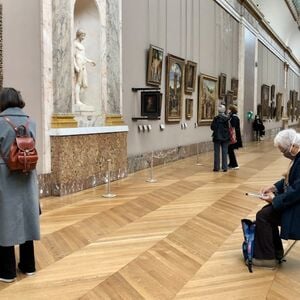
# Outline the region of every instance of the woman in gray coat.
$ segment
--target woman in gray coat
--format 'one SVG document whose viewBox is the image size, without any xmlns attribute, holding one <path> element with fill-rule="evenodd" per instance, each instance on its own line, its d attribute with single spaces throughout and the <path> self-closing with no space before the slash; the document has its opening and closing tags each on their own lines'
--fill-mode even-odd
<svg viewBox="0 0 300 300">
<path fill-rule="evenodd" d="M 39 211 L 39 203 L 38 184 L 36 170 L 26 173 L 19 171 L 10 171 L 7 166 L 5 161 L 9 153 L 9 149 L 15 138 L 15 133 L 12 127 L 3 117 L 6 116 L 17 126 L 26 124 L 28 117 L 22 110 L 25 105 L 19 92 L 12 88 L 2 88 L 0 95 L 0 178 L 0 281 L 5 282 L 13 282 L 16 278 L 16 262 L 15 258 L 14 245 L 20 245 L 20 260 L 18 267 L 21 272 L 27 275 L 31 275 L 35 273 L 35 264 L 33 240 L 40 240 Z M 35 123 L 29 119 L 29 132 L 35 140 Z"/>
</svg>

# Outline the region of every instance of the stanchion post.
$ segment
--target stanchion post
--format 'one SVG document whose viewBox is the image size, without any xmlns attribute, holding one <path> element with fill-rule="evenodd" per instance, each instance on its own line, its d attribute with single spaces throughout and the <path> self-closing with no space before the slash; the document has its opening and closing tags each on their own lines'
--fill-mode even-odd
<svg viewBox="0 0 300 300">
<path fill-rule="evenodd" d="M 197 148 L 196 152 L 197 150 L 196 158 L 197 156 L 196 160 L 196 164 L 197 166 L 201 166 L 204 165 L 199 162 L 199 145 L 197 142 Z"/>
<path fill-rule="evenodd" d="M 147 179 L 146 182 L 153 183 L 158 182 L 156 181 L 158 180 L 154 179 L 153 174 L 153 164 L 154 156 L 154 152 L 152 151 L 150 166 L 150 178 Z"/>
<path fill-rule="evenodd" d="M 108 159 L 107 161 L 108 165 L 107 170 L 108 168 L 108 177 L 106 193 L 102 195 L 102 197 L 109 198 L 117 197 L 116 196 L 116 194 L 111 193 L 111 186 L 110 188 L 111 180 L 111 159 Z"/>
</svg>

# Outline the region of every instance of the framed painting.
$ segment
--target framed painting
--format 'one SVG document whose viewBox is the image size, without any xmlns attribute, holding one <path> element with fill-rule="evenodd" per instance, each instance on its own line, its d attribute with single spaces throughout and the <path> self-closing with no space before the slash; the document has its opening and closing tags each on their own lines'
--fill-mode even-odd
<svg viewBox="0 0 300 300">
<path fill-rule="evenodd" d="M 186 100 L 186 104 L 185 109 L 186 119 L 191 119 L 193 115 L 193 99 L 187 98 Z"/>
<path fill-rule="evenodd" d="M 146 84 L 149 85 L 156 86 L 160 86 L 161 82 L 162 74 L 162 70 L 164 53 L 163 49 L 155 46 L 154 45 L 150 45 L 150 47 L 148 51 L 148 60 L 147 69 Z"/>
<path fill-rule="evenodd" d="M 229 107 L 229 106 L 233 104 L 234 104 L 233 97 L 233 93 L 234 95 L 233 91 L 230 90 L 229 92 L 228 90 L 225 96 L 225 105 L 227 111 Z"/>
<path fill-rule="evenodd" d="M 232 78 L 231 81 L 231 89 L 233 92 L 233 100 L 236 100 L 238 96 L 238 83 L 239 83 L 238 79 L 234 78 Z"/>
<path fill-rule="evenodd" d="M 190 94 L 195 90 L 196 77 L 197 69 L 197 63 L 191 61 L 187 61 L 186 65 L 185 66 L 185 93 Z"/>
<path fill-rule="evenodd" d="M 165 108 L 165 112 L 166 122 L 178 122 L 181 120 L 182 112 L 182 101 L 184 78 L 184 71 L 185 63 L 184 59 L 175 56 L 168 53 L 167 59 L 166 78 L 166 93 Z"/>
<path fill-rule="evenodd" d="M 271 88 L 271 101 L 274 99 L 275 95 L 275 85 L 272 85 Z"/>
<path fill-rule="evenodd" d="M 198 77 L 198 86 L 199 92 L 198 90 L 197 117 L 197 122 L 199 126 L 203 126 L 210 125 L 216 113 L 216 109 L 218 93 L 218 79 L 215 77 L 203 74 Z"/>
<path fill-rule="evenodd" d="M 161 113 L 161 108 L 162 94 L 159 92 L 152 91 L 146 92 L 141 92 L 141 116 L 156 117 L 160 117 Z"/>
<path fill-rule="evenodd" d="M 257 114 L 260 118 L 261 120 L 262 118 L 262 106 L 263 105 L 259 104 L 257 106 Z"/>
<path fill-rule="evenodd" d="M 224 95 L 225 97 L 226 91 L 226 75 L 225 73 L 221 73 L 219 77 L 219 99 L 223 99 Z"/>
<path fill-rule="evenodd" d="M 261 88 L 261 96 L 262 114 L 262 119 L 266 119 L 268 118 L 270 114 L 269 103 L 269 91 L 270 87 L 269 86 L 264 84 Z"/>
<path fill-rule="evenodd" d="M 280 121 L 282 118 L 282 93 L 277 93 L 276 96 L 276 114 L 275 112 L 276 117 L 276 121 Z"/>
</svg>

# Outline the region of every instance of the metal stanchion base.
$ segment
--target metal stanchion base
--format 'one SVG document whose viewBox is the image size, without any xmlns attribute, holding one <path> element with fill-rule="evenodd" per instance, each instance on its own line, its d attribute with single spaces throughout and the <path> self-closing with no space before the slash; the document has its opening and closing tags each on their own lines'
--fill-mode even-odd
<svg viewBox="0 0 300 300">
<path fill-rule="evenodd" d="M 203 166 L 203 164 L 201 163 L 196 163 L 197 166 Z"/>
<path fill-rule="evenodd" d="M 146 182 L 153 183 L 157 182 L 157 180 L 152 178 L 150 178 L 146 180 Z"/>
<path fill-rule="evenodd" d="M 108 193 L 107 194 L 103 194 L 102 197 L 107 198 L 112 198 L 116 197 L 116 194 Z"/>
</svg>

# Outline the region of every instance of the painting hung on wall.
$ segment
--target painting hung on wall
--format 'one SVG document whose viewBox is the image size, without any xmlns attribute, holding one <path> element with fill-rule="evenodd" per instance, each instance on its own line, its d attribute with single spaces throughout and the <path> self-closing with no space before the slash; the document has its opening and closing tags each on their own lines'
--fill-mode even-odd
<svg viewBox="0 0 300 300">
<path fill-rule="evenodd" d="M 198 78 L 199 83 L 198 84 L 199 93 L 198 91 L 197 116 L 197 121 L 199 126 L 204 125 L 210 125 L 216 113 L 216 109 L 218 93 L 218 79 L 209 75 L 201 74 Z"/>
<path fill-rule="evenodd" d="M 271 88 L 271 101 L 274 99 L 275 95 L 275 85 L 272 85 Z"/>
<path fill-rule="evenodd" d="M 231 89 L 233 92 L 233 100 L 236 100 L 238 95 L 238 79 L 234 78 L 232 78 L 231 81 Z"/>
<path fill-rule="evenodd" d="M 167 58 L 166 79 L 166 99 L 165 103 L 166 117 L 166 122 L 178 122 L 181 120 L 182 110 L 182 103 L 184 70 L 185 63 L 184 59 L 168 54 Z"/>
<path fill-rule="evenodd" d="M 282 118 L 282 93 L 277 93 L 276 98 L 276 121 L 280 121 Z"/>
<path fill-rule="evenodd" d="M 146 92 L 141 92 L 141 116 L 146 116 L 156 118 L 160 117 L 161 113 L 161 107 L 162 95 L 160 92 L 154 91 L 148 91 Z"/>
<path fill-rule="evenodd" d="M 186 65 L 185 66 L 185 93 L 190 94 L 195 90 L 196 75 L 197 71 L 197 63 L 191 61 L 187 61 Z"/>
<path fill-rule="evenodd" d="M 234 104 L 233 99 L 233 91 L 227 91 L 226 95 L 225 96 L 225 105 L 227 111 L 229 107 L 229 106 L 233 104 Z"/>
<path fill-rule="evenodd" d="M 257 107 L 257 114 L 260 118 L 261 120 L 262 118 L 262 108 L 261 104 L 258 104 Z"/>
<path fill-rule="evenodd" d="M 161 82 L 162 74 L 163 58 L 164 54 L 163 53 L 163 49 L 152 45 L 151 44 L 148 53 L 148 59 L 147 72 L 146 81 L 147 85 L 160 86 Z"/>
<path fill-rule="evenodd" d="M 219 99 L 223 99 L 224 95 L 225 97 L 226 91 L 226 75 L 225 73 L 221 73 L 219 77 Z"/>
<path fill-rule="evenodd" d="M 295 111 L 296 116 L 296 120 L 299 120 L 300 114 L 300 102 L 298 99 L 296 102 L 296 113 Z"/>
<path fill-rule="evenodd" d="M 186 101 L 185 111 L 186 115 L 186 119 L 191 119 L 193 115 L 193 99 L 187 98 Z"/>
<path fill-rule="evenodd" d="M 270 87 L 269 86 L 264 84 L 261 88 L 261 96 L 262 114 L 262 118 L 265 119 L 269 118 L 270 113 L 269 104 L 269 91 Z"/>
</svg>

